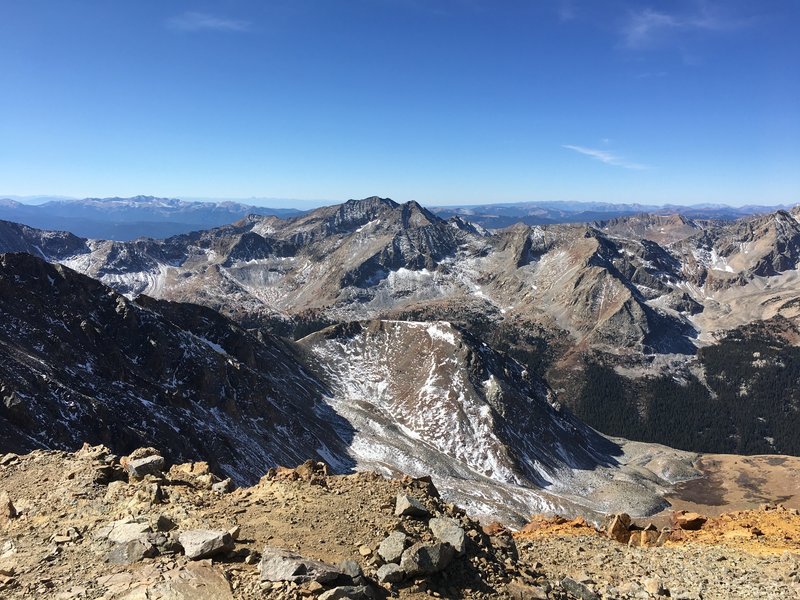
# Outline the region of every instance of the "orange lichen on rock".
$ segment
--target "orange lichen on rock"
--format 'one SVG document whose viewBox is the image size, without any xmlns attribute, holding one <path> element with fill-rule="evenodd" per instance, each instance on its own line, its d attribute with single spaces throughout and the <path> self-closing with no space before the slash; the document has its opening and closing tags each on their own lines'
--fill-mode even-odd
<svg viewBox="0 0 800 600">
<path fill-rule="evenodd" d="M 755 553 L 781 553 L 786 551 L 795 552 L 800 551 L 800 511 L 779 505 L 764 505 L 760 509 L 727 513 L 708 519 L 698 531 L 680 531 L 680 535 L 674 535 L 667 545 L 695 543 L 732 546 Z"/>
<path fill-rule="evenodd" d="M 540 536 L 549 536 L 556 535 L 561 536 L 584 535 L 599 535 L 598 531 L 587 522 L 584 518 L 579 516 L 574 519 L 570 520 L 558 515 L 550 516 L 540 514 L 538 515 L 533 515 L 530 520 L 519 532 L 515 533 L 515 537 L 521 537 L 532 538 Z"/>
</svg>

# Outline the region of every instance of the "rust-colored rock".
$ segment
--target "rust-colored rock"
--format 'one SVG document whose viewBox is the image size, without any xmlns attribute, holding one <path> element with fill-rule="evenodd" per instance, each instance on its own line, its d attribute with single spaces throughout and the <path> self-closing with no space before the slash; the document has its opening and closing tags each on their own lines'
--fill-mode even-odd
<svg viewBox="0 0 800 600">
<path fill-rule="evenodd" d="M 699 513 L 683 511 L 675 511 L 671 517 L 671 522 L 674 529 L 677 528 L 685 530 L 694 531 L 701 529 L 707 520 L 707 517 L 700 515 Z"/>
<path fill-rule="evenodd" d="M 622 543 L 628 543 L 631 535 L 629 529 L 631 525 L 631 519 L 629 515 L 625 513 L 621 513 L 612 516 L 606 528 L 606 533 L 608 537 Z"/>
</svg>

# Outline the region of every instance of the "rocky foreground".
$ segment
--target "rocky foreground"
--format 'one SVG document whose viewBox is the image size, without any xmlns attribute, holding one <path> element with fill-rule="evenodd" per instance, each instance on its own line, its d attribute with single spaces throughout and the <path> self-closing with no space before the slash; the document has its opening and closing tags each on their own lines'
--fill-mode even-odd
<svg viewBox="0 0 800 600">
<path fill-rule="evenodd" d="M 471 598 L 563 599 L 624 598 L 800 598 L 800 514 L 775 505 L 708 519 L 696 515 L 677 513 L 668 528 L 634 523 L 625 515 L 612 515 L 599 531 L 581 519 L 536 518 L 515 534 L 498 524 L 479 524 L 456 506 L 443 502 L 429 479 L 387 478 L 371 473 L 330 476 L 324 464 L 308 462 L 295 469 L 272 469 L 253 487 L 236 489 L 210 472 L 205 462 L 166 466 L 156 450 L 143 448 L 120 460 L 102 446 L 86 446 L 75 453 L 36 451 L 26 455 L 8 454 L 0 457 L 0 598 L 199 600 L 267 598 Z"/>
</svg>

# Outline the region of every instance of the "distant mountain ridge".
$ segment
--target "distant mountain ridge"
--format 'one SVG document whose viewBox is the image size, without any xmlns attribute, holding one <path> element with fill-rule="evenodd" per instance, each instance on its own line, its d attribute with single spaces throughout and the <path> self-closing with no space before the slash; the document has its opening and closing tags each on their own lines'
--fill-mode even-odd
<svg viewBox="0 0 800 600">
<path fill-rule="evenodd" d="M 459 216 L 471 222 L 487 228 L 502 228 L 518 223 L 537 225 L 565 223 L 578 223 L 602 221 L 641 214 L 680 215 L 693 219 L 709 219 L 732 220 L 746 216 L 772 212 L 781 209 L 788 210 L 793 205 L 761 205 L 755 204 L 736 207 L 723 204 L 698 204 L 689 206 L 672 204 L 654 205 L 633 203 L 581 202 L 559 201 L 540 201 L 532 202 L 446 206 L 430 207 L 432 212 L 445 219 L 455 216 Z"/>
<path fill-rule="evenodd" d="M 85 198 L 35 197 L 36 203 L 22 203 L 15 197 L 0 197 L 0 219 L 48 230 L 65 230 L 82 237 L 120 241 L 127 241 L 141 237 L 163 238 L 233 223 L 250 214 L 288 218 L 300 216 L 312 211 L 292 208 L 272 208 L 235 201 L 202 201 L 140 195 L 131 197 Z M 737 207 L 720 204 L 701 204 L 686 206 L 672 204 L 656 205 L 628 203 L 551 201 L 442 206 L 426 206 L 424 210 L 445 220 L 458 217 L 474 226 L 497 230 L 519 223 L 531 225 L 602 222 L 639 214 L 680 215 L 689 219 L 733 220 L 741 217 L 772 212 L 779 209 L 790 210 L 790 205 L 771 206 L 755 204 Z"/>
<path fill-rule="evenodd" d="M 285 218 L 300 215 L 303 211 L 293 209 L 261 207 L 232 201 L 204 202 L 140 195 L 127 198 L 115 197 L 107 198 L 55 199 L 39 204 L 25 204 L 9 198 L 0 199 L 0 219 L 17 222 L 40 229 L 65 230 L 82 237 L 126 241 L 142 237 L 160 238 L 215 227 L 236 221 L 249 214 L 281 216 Z"/>
</svg>

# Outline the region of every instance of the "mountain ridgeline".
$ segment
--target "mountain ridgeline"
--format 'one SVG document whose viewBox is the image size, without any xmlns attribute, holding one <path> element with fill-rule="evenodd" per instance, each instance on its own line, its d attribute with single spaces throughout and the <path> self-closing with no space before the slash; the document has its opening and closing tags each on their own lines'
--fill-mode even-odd
<svg viewBox="0 0 800 600">
<path fill-rule="evenodd" d="M 72 437 L 53 438 L 62 447 L 100 434 L 89 425 L 115 416 L 96 413 L 104 406 L 123 406 L 135 416 L 116 425 L 126 446 L 145 441 L 152 427 L 164 434 L 190 419 L 202 433 L 170 450 L 178 457 L 216 455 L 222 472 L 249 481 L 265 466 L 311 452 L 342 471 L 358 464 L 389 472 L 434 473 L 462 503 L 476 502 L 465 490 L 480 487 L 487 504 L 512 506 L 517 513 L 577 502 L 602 511 L 604 494 L 631 475 L 620 446 L 587 428 L 572 413 L 601 432 L 698 451 L 799 453 L 794 321 L 800 314 L 800 228 L 796 211 L 779 211 L 728 222 L 668 214 L 639 214 L 587 224 L 521 225 L 491 231 L 455 215 L 446 221 L 418 204 L 371 197 L 287 218 L 251 214 L 232 224 L 161 239 L 104 242 L 0 221 L 0 252 L 14 252 L 3 259 L 9 321 L 2 341 L 14 368 L 4 370 L 2 417 L 21 449 L 46 443 L 32 434 L 49 420 L 71 422 Z M 655 511 L 661 487 L 685 472 L 675 465 L 636 482 L 639 501 Z M 29 339 L 59 340 L 49 352 L 19 339 L 22 330 L 36 332 Z M 35 294 L 25 306 L 42 307 L 39 313 L 23 314 L 10 298 Z M 57 290 L 62 281 L 93 290 L 67 297 Z M 766 391 L 765 377 L 785 383 L 781 390 Z M 89 346 L 82 324 L 96 333 L 96 346 Z M 61 352 L 68 369 L 57 368 L 52 358 Z M 145 415 L 155 411 L 165 416 L 149 424 Z M 127 375 L 115 383 L 111 374 L 120 369 Z M 174 378 L 183 371 L 196 374 L 184 381 Z M 25 269 L 41 274 L 30 281 Z"/>
</svg>

